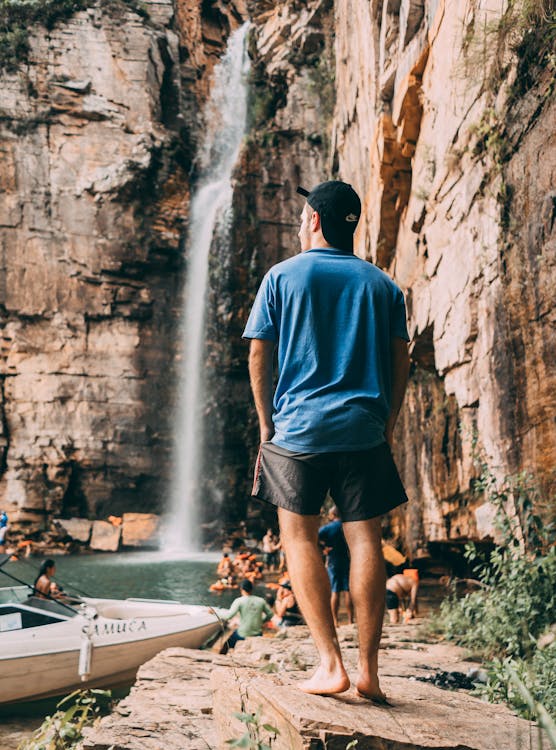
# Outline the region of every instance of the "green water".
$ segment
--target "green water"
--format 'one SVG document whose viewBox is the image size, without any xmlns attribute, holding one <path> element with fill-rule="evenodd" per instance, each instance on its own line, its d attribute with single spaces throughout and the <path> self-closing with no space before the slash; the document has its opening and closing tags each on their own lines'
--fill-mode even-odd
<svg viewBox="0 0 556 750">
<path fill-rule="evenodd" d="M 237 590 L 228 591 L 221 594 L 210 592 L 209 587 L 216 579 L 216 567 L 220 555 L 209 554 L 187 557 L 179 556 L 169 557 L 157 552 L 129 552 L 131 553 L 64 556 L 53 557 L 56 567 L 54 580 L 70 593 L 81 593 L 88 596 L 120 599 L 130 597 L 178 600 L 183 603 L 222 606 L 227 606 L 238 594 Z M 33 583 L 43 558 L 30 558 L 22 561 L 6 564 L 7 572 L 29 583 Z M 6 577 L 0 576 L 0 587 L 12 585 Z"/>
</svg>

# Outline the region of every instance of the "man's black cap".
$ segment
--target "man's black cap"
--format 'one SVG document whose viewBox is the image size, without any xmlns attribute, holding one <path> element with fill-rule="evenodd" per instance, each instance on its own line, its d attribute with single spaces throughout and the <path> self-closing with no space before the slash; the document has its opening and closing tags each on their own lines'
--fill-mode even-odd
<svg viewBox="0 0 556 750">
<path fill-rule="evenodd" d="M 361 201 L 352 186 L 341 181 L 334 180 L 321 183 L 309 192 L 301 187 L 297 187 L 297 193 L 305 197 L 312 208 L 319 213 L 323 236 L 331 246 L 343 250 L 353 252 L 353 237 L 361 212 Z"/>
</svg>

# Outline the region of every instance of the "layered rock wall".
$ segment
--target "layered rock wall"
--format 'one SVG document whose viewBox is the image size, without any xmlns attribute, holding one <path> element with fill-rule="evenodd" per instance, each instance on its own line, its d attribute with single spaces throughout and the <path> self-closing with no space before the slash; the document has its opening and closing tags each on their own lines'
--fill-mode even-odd
<svg viewBox="0 0 556 750">
<path fill-rule="evenodd" d="M 554 425 L 554 372 L 548 367 L 555 342 L 549 290 L 554 281 L 554 195 L 556 151 L 554 147 L 554 69 L 531 36 L 526 10 L 489 2 L 454 0 L 369 0 L 301 5 L 292 1 L 266 6 L 255 18 L 255 55 L 268 78 L 281 85 L 279 104 L 254 131 L 265 138 L 245 155 L 243 192 L 252 196 L 250 209 L 260 222 L 248 243 L 261 250 L 254 268 L 257 279 L 273 263 L 297 251 L 295 183 L 312 185 L 320 179 L 339 176 L 355 185 L 363 200 L 363 214 L 357 235 L 357 253 L 386 270 L 406 292 L 413 365 L 408 392 L 397 430 L 395 454 L 412 502 L 402 511 L 392 515 L 391 531 L 414 554 L 431 541 L 463 540 L 494 534 L 492 509 L 475 489 L 481 463 L 497 482 L 523 471 L 531 472 L 547 499 L 553 489 L 556 440 Z M 333 107 L 316 106 L 324 122 L 306 117 L 314 112 L 315 92 L 326 95 L 324 80 L 317 76 L 324 54 L 313 69 L 296 24 L 316 7 L 335 44 L 330 53 L 334 68 Z M 300 145 L 309 139 L 315 147 L 300 154 Z"/>
<path fill-rule="evenodd" d="M 174 399 L 173 377 L 182 282 L 183 242 L 187 226 L 190 179 L 201 120 L 198 113 L 207 90 L 211 68 L 222 52 L 228 34 L 242 19 L 239 3 L 147 1 L 146 12 L 126 3 L 99 1 L 49 30 L 32 30 L 28 60 L 15 71 L 2 73 L 0 139 L 1 362 L 0 445 L 1 455 L 0 504 L 10 510 L 11 522 L 34 530 L 51 514 L 99 516 L 131 510 L 162 509 L 171 458 L 171 417 Z"/>
<path fill-rule="evenodd" d="M 493 533 L 492 525 L 478 529 L 474 511 L 485 499 L 472 491 L 479 457 L 498 480 L 524 470 L 532 472 L 547 496 L 553 486 L 556 445 L 554 425 L 554 370 L 549 367 L 554 345 L 553 311 L 549 290 L 554 283 L 555 261 L 554 193 L 556 160 L 554 121 L 554 71 L 529 61 L 530 70 L 523 70 L 523 50 L 514 51 L 516 37 L 526 38 L 530 28 L 511 7 L 489 2 L 386 0 L 382 4 L 364 1 L 351 4 L 336 3 L 337 104 L 334 148 L 342 177 L 352 180 L 364 197 L 364 217 L 358 233 L 358 253 L 387 270 L 406 292 L 412 349 L 413 372 L 397 432 L 395 451 L 412 503 L 397 518 L 396 530 L 414 552 L 431 540 L 463 539 Z"/>
</svg>

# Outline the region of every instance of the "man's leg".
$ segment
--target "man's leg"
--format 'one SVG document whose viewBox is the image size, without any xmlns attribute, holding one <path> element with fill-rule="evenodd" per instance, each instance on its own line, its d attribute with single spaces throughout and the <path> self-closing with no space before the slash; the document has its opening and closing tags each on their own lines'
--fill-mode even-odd
<svg viewBox="0 0 556 750">
<path fill-rule="evenodd" d="M 349 688 L 350 683 L 342 661 L 331 609 L 331 591 L 328 577 L 318 545 L 318 536 L 319 516 L 304 516 L 279 508 L 278 513 L 282 537 L 288 562 L 288 568 L 294 592 L 319 654 L 320 663 L 312 677 L 298 686 L 303 692 L 325 695 L 343 692 Z"/>
<path fill-rule="evenodd" d="M 357 691 L 366 697 L 377 699 L 384 699 L 384 695 L 380 689 L 378 677 L 378 652 L 384 615 L 386 575 L 381 543 L 381 526 L 379 517 L 372 520 L 348 522 L 343 523 L 343 529 L 350 552 L 351 561 L 350 576 L 350 590 L 355 609 L 359 638 L 359 672 L 356 684 Z"/>
<path fill-rule="evenodd" d="M 348 624 L 352 624 L 354 621 L 354 612 L 353 601 L 350 592 L 346 590 L 345 595 L 345 603 L 347 611 L 348 619 Z"/>
<path fill-rule="evenodd" d="M 334 590 L 331 594 L 331 599 L 330 601 L 333 618 L 334 626 L 338 628 L 338 620 L 340 601 L 340 596 L 339 592 L 334 592 Z"/>
</svg>

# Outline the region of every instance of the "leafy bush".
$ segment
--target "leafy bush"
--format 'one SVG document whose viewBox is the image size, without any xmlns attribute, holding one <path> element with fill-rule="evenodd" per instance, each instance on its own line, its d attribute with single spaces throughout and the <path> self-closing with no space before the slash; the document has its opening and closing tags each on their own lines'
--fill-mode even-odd
<svg viewBox="0 0 556 750">
<path fill-rule="evenodd" d="M 495 659 L 489 666 L 488 673 L 488 683 L 480 692 L 491 702 L 505 702 L 511 705 L 525 718 L 534 719 L 535 715 L 526 701 L 508 678 L 508 667 L 513 668 L 518 677 L 529 691 L 534 701 L 543 704 L 549 714 L 556 717 L 556 684 L 553 677 L 556 672 L 556 643 L 553 642 L 550 646 L 537 650 L 530 662 L 523 660 L 516 661 Z"/>
<path fill-rule="evenodd" d="M 57 711 L 51 716 L 47 716 L 42 724 L 31 737 L 20 744 L 18 750 L 70 750 L 76 747 L 83 737 L 82 732 L 83 728 L 91 724 L 99 717 L 109 712 L 112 705 L 112 697 L 110 691 L 95 690 L 76 691 L 66 697 L 57 704 Z"/>
<path fill-rule="evenodd" d="M 474 655 L 490 660 L 488 667 L 489 679 L 483 694 L 490 700 L 507 702 L 528 719 L 533 712 L 518 690 L 512 687 L 510 676 L 512 671 L 529 691 L 536 702 L 543 704 L 549 713 L 556 712 L 556 687 L 553 676 L 556 665 L 556 639 L 552 634 L 541 640 L 549 643 L 543 648 L 538 648 L 539 638 L 555 627 L 556 619 L 556 551 L 552 524 L 544 524 L 535 510 L 543 507 L 530 476 L 523 474 L 507 480 L 500 487 L 485 469 L 476 487 L 497 507 L 497 523 L 504 543 L 492 551 L 486 560 L 481 558 L 474 545 L 467 545 L 465 554 L 478 575 L 480 589 L 461 598 L 452 595 L 441 604 L 439 615 L 435 618 L 434 629 L 455 642 L 470 649 Z"/>
<path fill-rule="evenodd" d="M 459 599 L 453 595 L 441 604 L 438 623 L 447 638 L 471 649 L 475 653 L 488 659 L 507 657 L 529 658 L 535 653 L 536 640 L 556 619 L 556 549 L 552 548 L 545 556 L 536 558 L 516 553 L 516 547 L 507 548 L 497 548 L 491 553 L 488 562 L 480 564 L 479 577 L 485 587 Z M 472 563 L 479 559 L 473 544 L 466 547 L 466 557 Z"/>
</svg>

